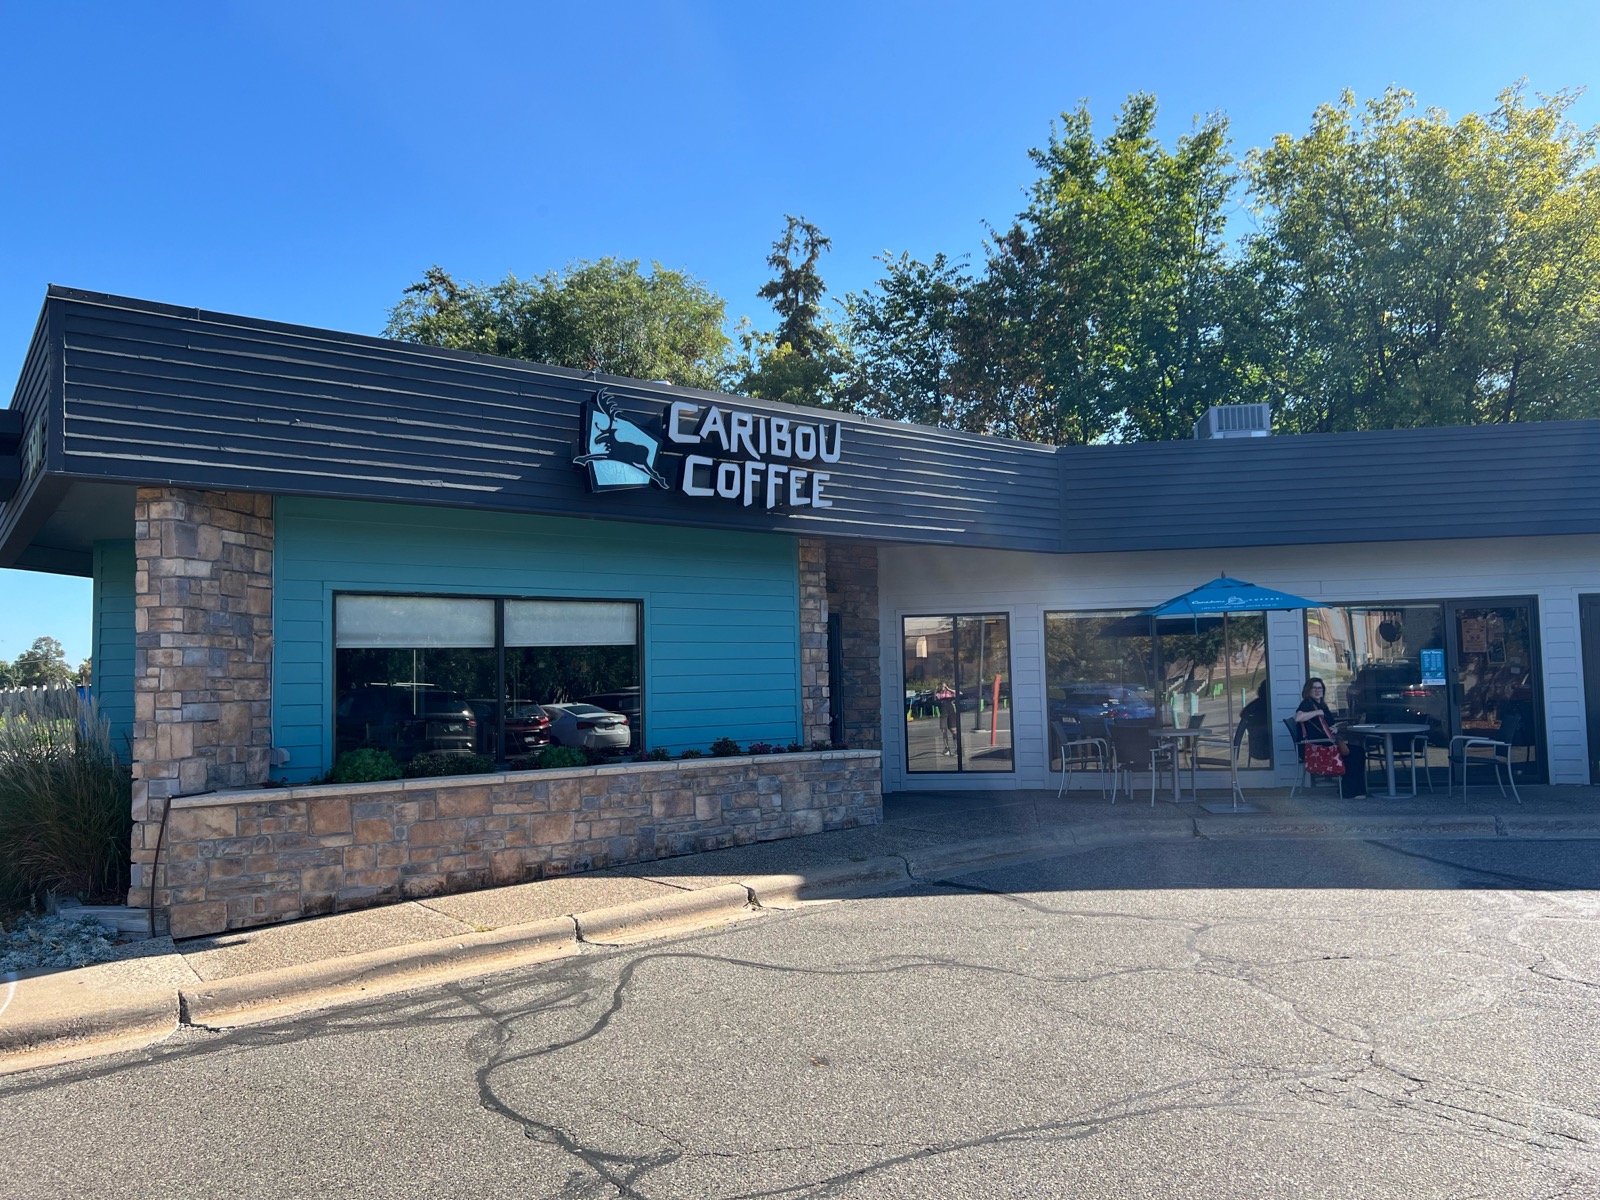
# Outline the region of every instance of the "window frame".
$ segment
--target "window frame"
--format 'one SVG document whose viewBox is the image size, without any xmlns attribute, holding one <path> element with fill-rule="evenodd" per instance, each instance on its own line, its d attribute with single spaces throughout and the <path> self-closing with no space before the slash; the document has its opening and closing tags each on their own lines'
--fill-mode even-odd
<svg viewBox="0 0 1600 1200">
<path fill-rule="evenodd" d="M 324 730 L 333 758 L 337 758 L 338 651 L 338 620 L 339 598 L 348 596 L 493 601 L 495 638 L 492 650 L 496 658 L 497 707 L 502 719 L 494 734 L 495 752 L 493 756 L 497 766 L 505 763 L 504 726 L 506 665 L 505 622 L 505 604 L 510 601 L 551 601 L 568 603 L 629 604 L 635 607 L 634 675 L 639 680 L 640 708 L 637 725 L 633 727 L 634 753 L 645 750 L 646 704 L 649 689 L 645 674 L 646 603 L 642 597 L 580 596 L 539 593 L 434 591 L 417 589 L 386 589 L 366 587 L 342 587 L 329 590 L 328 697 Z"/>
<path fill-rule="evenodd" d="M 1016 739 L 1016 694 L 1013 651 L 1015 615 L 1010 609 L 988 609 L 984 610 L 953 612 L 899 612 L 900 631 L 898 656 L 900 675 L 900 733 L 905 777 L 958 779 L 971 776 L 1016 775 L 1019 769 Z M 975 771 L 962 769 L 960 763 L 966 762 L 964 753 L 958 757 L 958 765 L 948 770 L 916 770 L 911 765 L 908 715 L 904 701 L 906 670 L 906 622 L 911 620 L 946 619 L 952 621 L 952 639 L 956 637 L 957 623 L 962 618 L 997 618 L 1006 620 L 1007 659 L 1006 663 L 1010 694 L 1011 746 L 1010 764 L 1006 769 Z"/>
</svg>

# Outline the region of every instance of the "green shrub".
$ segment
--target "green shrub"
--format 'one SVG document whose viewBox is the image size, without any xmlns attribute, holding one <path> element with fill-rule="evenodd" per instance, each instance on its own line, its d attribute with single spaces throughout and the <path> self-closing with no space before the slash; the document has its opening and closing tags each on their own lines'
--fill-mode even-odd
<svg viewBox="0 0 1600 1200">
<path fill-rule="evenodd" d="M 751 743 L 747 749 L 747 753 L 752 756 L 758 756 L 771 754 L 779 752 L 777 747 L 770 743 L 761 741 Z"/>
<path fill-rule="evenodd" d="M 730 737 L 724 736 L 715 740 L 710 747 L 710 754 L 715 757 L 729 757 L 741 755 L 742 751 L 740 745 Z"/>
<path fill-rule="evenodd" d="M 785 749 L 785 753 L 801 753 L 805 751 L 805 746 L 800 743 L 794 742 L 790 742 Z"/>
<path fill-rule="evenodd" d="M 406 764 L 403 771 L 406 778 L 415 778 L 484 774 L 494 771 L 494 760 L 482 755 L 468 754 L 429 753 L 417 756 Z"/>
<path fill-rule="evenodd" d="M 84 702 L 74 688 L 23 695 L 0 710 L 0 893 L 18 897 L 49 889 L 93 900 L 121 901 L 127 891 L 131 816 L 131 771 L 114 753 L 108 725 L 91 702 Z"/>
<path fill-rule="evenodd" d="M 646 761 L 656 762 L 667 761 L 671 759 L 671 753 L 665 747 L 656 747 L 649 750 L 645 757 Z"/>
<path fill-rule="evenodd" d="M 340 754 L 328 776 L 330 783 L 350 783 L 373 782 L 398 779 L 402 777 L 401 765 L 387 751 L 372 749 L 359 749 Z"/>
<path fill-rule="evenodd" d="M 542 769 L 553 769 L 579 767 L 589 765 L 588 757 L 582 749 L 558 745 L 550 745 L 540 752 L 536 760 L 537 766 Z"/>
<path fill-rule="evenodd" d="M 683 750 L 679 756 L 680 760 L 690 760 L 705 758 L 705 752 L 695 748 L 692 748 Z"/>
</svg>

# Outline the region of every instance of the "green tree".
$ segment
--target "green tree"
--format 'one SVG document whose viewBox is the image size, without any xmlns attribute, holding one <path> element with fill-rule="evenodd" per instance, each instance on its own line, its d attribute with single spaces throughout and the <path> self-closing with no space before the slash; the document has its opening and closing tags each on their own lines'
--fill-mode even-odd
<svg viewBox="0 0 1600 1200">
<path fill-rule="evenodd" d="M 641 273 L 638 261 L 610 258 L 578 263 L 529 281 L 510 275 L 497 284 L 460 283 L 436 264 L 406 290 L 400 302 L 390 311 L 386 336 L 419 343 L 700 388 L 717 388 L 725 382 L 730 366 L 730 342 L 723 330 L 725 302 L 698 279 L 653 263 L 649 274 Z"/>
<path fill-rule="evenodd" d="M 981 273 L 972 279 L 938 255 L 930 265 L 900 258 L 870 293 L 852 299 L 851 330 L 860 367 L 851 396 L 858 408 L 988 433 L 1056 444 L 1082 444 L 1109 439 L 1187 436 L 1201 411 L 1234 398 L 1250 362 L 1229 351 L 1225 316 L 1247 303 L 1252 278 L 1232 272 L 1223 228 L 1237 175 L 1224 117 L 1204 118 L 1169 151 L 1154 135 L 1155 98 L 1137 93 L 1122 107 L 1108 136 L 1097 140 L 1087 104 L 1063 115 L 1044 148 L 1029 152 L 1038 172 L 1027 207 L 1005 230 L 992 230 Z"/>
<path fill-rule="evenodd" d="M 1248 159 L 1250 185 L 1262 228 L 1246 249 L 1260 295 L 1262 342 L 1257 359 L 1279 400 L 1279 425 L 1290 430 L 1345 430 L 1588 416 L 1600 411 L 1600 168 L 1594 163 L 1599 130 L 1580 130 L 1566 118 L 1577 94 L 1565 91 L 1530 103 L 1521 85 L 1504 91 L 1488 116 L 1469 114 L 1454 122 L 1441 110 L 1418 111 L 1411 94 L 1394 88 L 1359 108 L 1351 93 L 1317 110 L 1307 135 L 1283 135 Z"/>
<path fill-rule="evenodd" d="M 977 325 L 992 363 L 974 373 L 993 431 L 1049 442 L 1082 443 L 1107 438 L 1185 437 L 1197 416 L 1211 404 L 1232 397 L 1217 315 L 1228 279 L 1224 221 L 1236 176 L 1224 117 L 1204 118 L 1169 151 L 1154 135 L 1157 103 L 1149 94 L 1135 94 L 1123 105 L 1108 136 L 1096 141 L 1087 104 L 1063 115 L 1045 147 L 1030 154 L 1041 175 L 1033 184 L 1031 203 L 1008 230 L 995 235 L 975 298 Z"/>
<path fill-rule="evenodd" d="M 786 229 L 774 243 L 767 263 L 777 274 L 757 292 L 761 298 L 770 301 L 781 322 L 773 337 L 777 346 L 787 345 L 801 357 L 820 357 L 831 350 L 830 340 L 823 328 L 821 303 L 826 290 L 818 269 L 821 254 L 831 249 L 831 240 L 822 234 L 818 227 L 804 218 L 786 214 Z"/>
<path fill-rule="evenodd" d="M 7 688 L 16 686 L 13 666 L 4 659 L 0 659 L 0 688 Z"/>
<path fill-rule="evenodd" d="M 966 427 L 968 415 L 959 410 L 956 382 L 968 321 L 967 302 L 972 282 L 966 271 L 940 253 L 926 264 L 903 254 L 898 258 L 880 256 L 886 272 L 873 289 L 846 297 L 847 327 L 853 362 L 847 392 L 852 408 L 886 418 L 937 426 Z"/>
<path fill-rule="evenodd" d="M 48 637 L 38 637 L 29 649 L 20 654 L 12 665 L 13 686 L 29 687 L 65 685 L 71 681 L 72 673 L 61 645 L 56 639 Z"/>
<path fill-rule="evenodd" d="M 801 217 L 786 215 L 786 230 L 774 243 L 767 262 L 776 274 L 757 293 L 772 304 L 780 323 L 770 334 L 747 330 L 741 337 L 746 368 L 736 387 L 745 394 L 787 403 L 827 407 L 849 406 L 840 381 L 849 364 L 847 344 L 824 314 L 822 304 L 826 289 L 819 270 L 820 257 L 832 244 L 814 224 Z"/>
</svg>

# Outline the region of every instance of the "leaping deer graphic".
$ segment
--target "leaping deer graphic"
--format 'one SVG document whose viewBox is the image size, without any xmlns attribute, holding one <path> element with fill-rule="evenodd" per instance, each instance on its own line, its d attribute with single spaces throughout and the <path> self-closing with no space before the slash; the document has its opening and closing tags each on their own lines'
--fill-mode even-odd
<svg viewBox="0 0 1600 1200">
<path fill-rule="evenodd" d="M 593 441 L 604 447 L 602 452 L 582 454 L 574 460 L 575 464 L 586 466 L 596 462 L 614 462 L 633 467 L 647 475 L 652 482 L 664 489 L 670 490 L 669 484 L 655 469 L 649 460 L 653 446 L 646 446 L 637 442 L 621 440 L 618 436 L 619 425 L 632 429 L 644 436 L 649 436 L 623 417 L 617 410 L 610 396 L 602 391 L 595 398 L 596 407 L 606 416 L 608 423 L 606 427 L 593 433 Z"/>
</svg>

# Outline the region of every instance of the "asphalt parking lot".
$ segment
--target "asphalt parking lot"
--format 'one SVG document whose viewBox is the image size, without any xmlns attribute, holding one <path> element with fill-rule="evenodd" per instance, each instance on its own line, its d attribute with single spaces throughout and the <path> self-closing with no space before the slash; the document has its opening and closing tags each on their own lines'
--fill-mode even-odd
<svg viewBox="0 0 1600 1200">
<path fill-rule="evenodd" d="M 12 1194 L 40 1197 L 442 1195 L 700 1197 L 1075 1196 L 1150 1197 L 1600 1196 L 1593 1089 L 1600 971 L 1600 879 L 1595 842 L 1505 839 L 1378 841 L 1291 839 L 1133 843 L 962 876 L 880 897 L 811 905 L 668 941 L 626 947 L 272 1025 L 221 1033 L 187 1028 L 153 1050 L 0 1080 L 0 1173 Z"/>
</svg>

